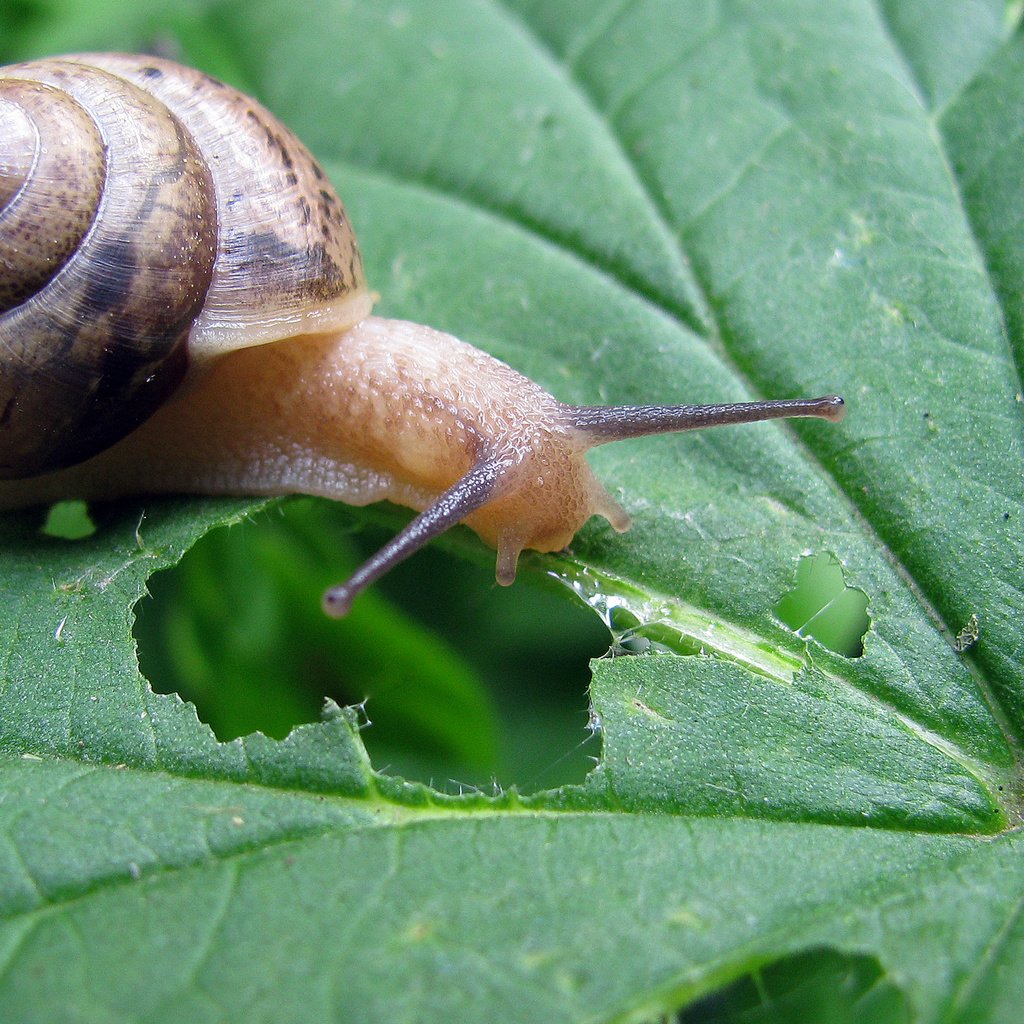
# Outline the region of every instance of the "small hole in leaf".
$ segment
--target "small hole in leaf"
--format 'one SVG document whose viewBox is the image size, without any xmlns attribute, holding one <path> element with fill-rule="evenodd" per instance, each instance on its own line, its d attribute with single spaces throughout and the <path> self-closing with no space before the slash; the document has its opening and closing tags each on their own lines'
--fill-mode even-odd
<svg viewBox="0 0 1024 1024">
<path fill-rule="evenodd" d="M 444 789 L 508 787 L 530 790 L 581 781 L 592 767 L 600 742 L 587 733 L 589 660 L 608 649 L 609 633 L 589 610 L 565 601 L 563 589 L 524 568 L 514 588 L 498 588 L 492 567 L 454 557 L 433 545 L 360 596 L 348 618 L 331 621 L 319 609 L 323 588 L 342 579 L 393 532 L 393 527 L 352 532 L 350 512 L 326 502 L 295 499 L 261 520 L 210 532 L 173 569 L 154 575 L 149 582 L 152 597 L 136 606 L 136 631 L 141 669 L 158 692 L 175 692 L 193 704 L 221 741 L 258 731 L 280 739 L 298 724 L 318 721 L 325 695 L 342 705 L 364 704 L 370 724 L 361 734 L 377 769 Z"/>
<path fill-rule="evenodd" d="M 775 610 L 782 622 L 802 636 L 815 639 L 824 646 L 846 657 L 855 658 L 863 655 L 863 638 L 871 624 L 867 613 L 868 599 L 863 590 L 846 586 L 841 564 L 829 552 L 801 558 L 797 568 L 795 588 L 784 596 Z"/>
<path fill-rule="evenodd" d="M 45 535 L 67 540 L 79 540 L 90 536 L 96 532 L 96 527 L 90 515 L 86 502 L 79 500 L 68 500 L 58 502 L 51 506 L 41 530 Z"/>
</svg>

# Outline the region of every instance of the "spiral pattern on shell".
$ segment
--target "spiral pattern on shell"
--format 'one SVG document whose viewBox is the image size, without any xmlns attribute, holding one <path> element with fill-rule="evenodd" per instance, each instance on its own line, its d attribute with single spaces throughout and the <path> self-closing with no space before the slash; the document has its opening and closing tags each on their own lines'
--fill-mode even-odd
<svg viewBox="0 0 1024 1024">
<path fill-rule="evenodd" d="M 371 306 L 357 245 L 341 203 L 317 163 L 296 137 L 253 100 L 206 75 L 164 60 L 115 54 L 84 54 L 0 68 L 0 478 L 24 477 L 84 460 L 132 431 L 178 386 L 189 370 L 225 352 L 308 333 L 344 329 L 368 315 Z"/>
</svg>

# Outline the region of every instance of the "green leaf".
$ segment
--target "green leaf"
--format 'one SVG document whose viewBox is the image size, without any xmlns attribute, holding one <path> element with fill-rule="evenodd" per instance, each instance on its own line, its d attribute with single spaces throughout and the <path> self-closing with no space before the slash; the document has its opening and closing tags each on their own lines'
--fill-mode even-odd
<svg viewBox="0 0 1024 1024">
<path fill-rule="evenodd" d="M 737 666 L 720 666 L 705 658 L 623 658 L 601 664 L 595 676 L 593 700 L 606 736 L 603 762 L 588 780 L 604 800 L 622 809 L 704 815 L 736 815 L 836 822 L 933 831 L 989 831 L 999 827 L 1001 816 L 992 794 L 931 738 L 868 700 L 838 700 L 831 679 L 814 669 L 785 686 L 754 676 Z"/>
<path fill-rule="evenodd" d="M 0 1021 L 355 1020 L 649 1021 L 715 994 L 693 1010 L 717 1019 L 1015 1021 L 1024 995 L 1020 755 L 1024 727 L 1023 528 L 1024 35 L 1001 0 L 552 2 L 260 3 L 24 2 L 0 12 L 0 54 L 11 61 L 58 49 L 145 48 L 174 53 L 255 93 L 309 142 L 343 192 L 383 313 L 431 323 L 499 355 L 569 402 L 708 401 L 843 392 L 850 410 L 843 424 L 769 424 L 624 443 L 595 452 L 594 467 L 635 521 L 623 537 L 595 520 L 562 555 L 525 557 L 521 581 L 495 622 L 434 568 L 418 575 L 402 608 L 387 585 L 367 597 L 365 619 L 348 635 L 313 617 L 336 550 L 392 513 L 297 502 L 267 528 L 253 525 L 282 503 L 245 500 L 138 500 L 90 509 L 95 531 L 72 541 L 35 509 L 0 519 Z M 545 610 L 527 627 L 531 585 L 546 574 L 611 629 L 613 650 L 593 664 L 590 725 L 602 749 L 586 781 L 525 795 L 513 786 L 457 796 L 413 780 L 429 746 L 457 773 L 499 764 L 500 729 L 524 735 L 576 714 L 566 667 L 544 648 L 573 648 L 564 618 Z M 785 605 L 808 554 L 842 567 L 832 589 L 865 595 L 869 622 L 860 657 L 844 657 L 790 622 Z M 153 690 L 137 664 L 157 678 L 161 645 L 199 706 Z M 493 557 L 465 530 L 446 539 L 457 578 Z M 132 619 L 153 575 L 184 560 L 135 630 Z M 385 683 L 362 715 L 336 706 L 376 673 Z M 242 705 L 259 669 L 277 709 L 260 718 Z M 413 616 L 451 602 L 457 620 L 436 635 Z M 495 669 L 506 685 L 496 698 L 482 682 Z M 560 751 L 587 740 L 582 721 Z M 953 643 L 974 622 L 977 642 Z"/>
</svg>

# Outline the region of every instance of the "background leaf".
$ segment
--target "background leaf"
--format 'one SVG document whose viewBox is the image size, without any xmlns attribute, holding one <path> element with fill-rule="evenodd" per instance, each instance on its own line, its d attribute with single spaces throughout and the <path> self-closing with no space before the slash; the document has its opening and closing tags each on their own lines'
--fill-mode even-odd
<svg viewBox="0 0 1024 1024">
<path fill-rule="evenodd" d="M 534 627 L 515 611 L 476 613 L 439 571 L 395 579 L 413 598 L 400 610 L 385 585 L 347 635 L 305 614 L 357 526 L 399 521 L 392 512 L 296 503 L 279 533 L 278 504 L 248 501 L 135 501 L 91 510 L 97 530 L 76 542 L 40 533 L 36 511 L 3 516 L 0 642 L 0 1020 L 645 1020 L 669 1013 L 755 970 L 795 1020 L 826 990 L 852 1019 L 1013 1021 L 1022 996 L 1020 749 L 1022 702 L 1022 317 L 1024 49 L 1012 8 L 988 2 L 557 2 L 261 3 L 49 2 L 0 11 L 0 56 L 9 61 L 58 50 L 113 47 L 169 52 L 256 93 L 314 147 L 345 196 L 383 313 L 428 322 L 498 354 L 569 402 L 697 401 L 843 391 L 851 410 L 844 424 L 773 424 L 625 443 L 595 453 L 594 466 L 635 519 L 627 536 L 591 522 L 565 554 L 528 557 L 514 604 L 546 573 L 614 632 L 613 656 L 595 662 L 590 715 L 602 746 L 598 766 L 527 797 L 506 788 L 454 795 L 441 770 L 482 781 L 494 766 L 525 784 L 523 761 L 501 762 L 501 732 L 538 733 L 550 707 L 590 752 L 568 667 L 593 642 L 545 605 Z M 787 627 L 778 609 L 807 553 L 833 556 L 869 605 L 862 657 L 846 657 Z M 213 530 L 137 628 L 145 669 L 165 646 L 178 672 L 164 688 L 191 694 L 200 708 L 151 689 L 137 666 L 132 614 L 150 579 Z M 376 675 L 369 717 L 329 704 L 321 721 L 287 731 L 325 694 L 355 703 Z M 260 717 L 244 695 L 259 666 L 287 710 Z M 455 619 L 440 635 L 413 616 L 451 596 Z M 699 1010 L 736 1020 L 750 1009 L 739 989 Z M 492 556 L 462 530 L 445 547 L 481 565 Z M 247 584 L 253 565 L 283 588 L 267 597 Z M 980 637 L 966 652 L 952 642 L 974 615 Z M 307 689 L 284 685 L 285 664 L 298 665 Z M 378 728 L 389 737 L 369 758 L 363 743 Z"/>
</svg>

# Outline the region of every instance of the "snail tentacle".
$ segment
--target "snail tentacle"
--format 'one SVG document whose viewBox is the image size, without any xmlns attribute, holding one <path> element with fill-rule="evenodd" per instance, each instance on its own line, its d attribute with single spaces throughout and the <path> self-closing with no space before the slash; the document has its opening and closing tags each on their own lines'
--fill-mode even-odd
<svg viewBox="0 0 1024 1024">
<path fill-rule="evenodd" d="M 371 584 L 418 550 L 491 500 L 501 476 L 502 464 L 493 460 L 487 460 L 474 468 L 440 496 L 432 505 L 418 515 L 398 534 L 357 569 L 346 581 L 327 590 L 323 597 L 323 609 L 329 616 L 339 618 L 347 615 L 356 596 Z"/>
<path fill-rule="evenodd" d="M 778 400 L 704 405 L 658 405 L 597 407 L 589 406 L 567 406 L 567 415 L 575 426 L 592 439 L 593 446 L 631 438 L 719 426 L 757 422 L 773 419 L 808 417 L 840 422 L 845 414 L 845 404 L 842 396 L 831 395 L 813 399 Z"/>
</svg>

